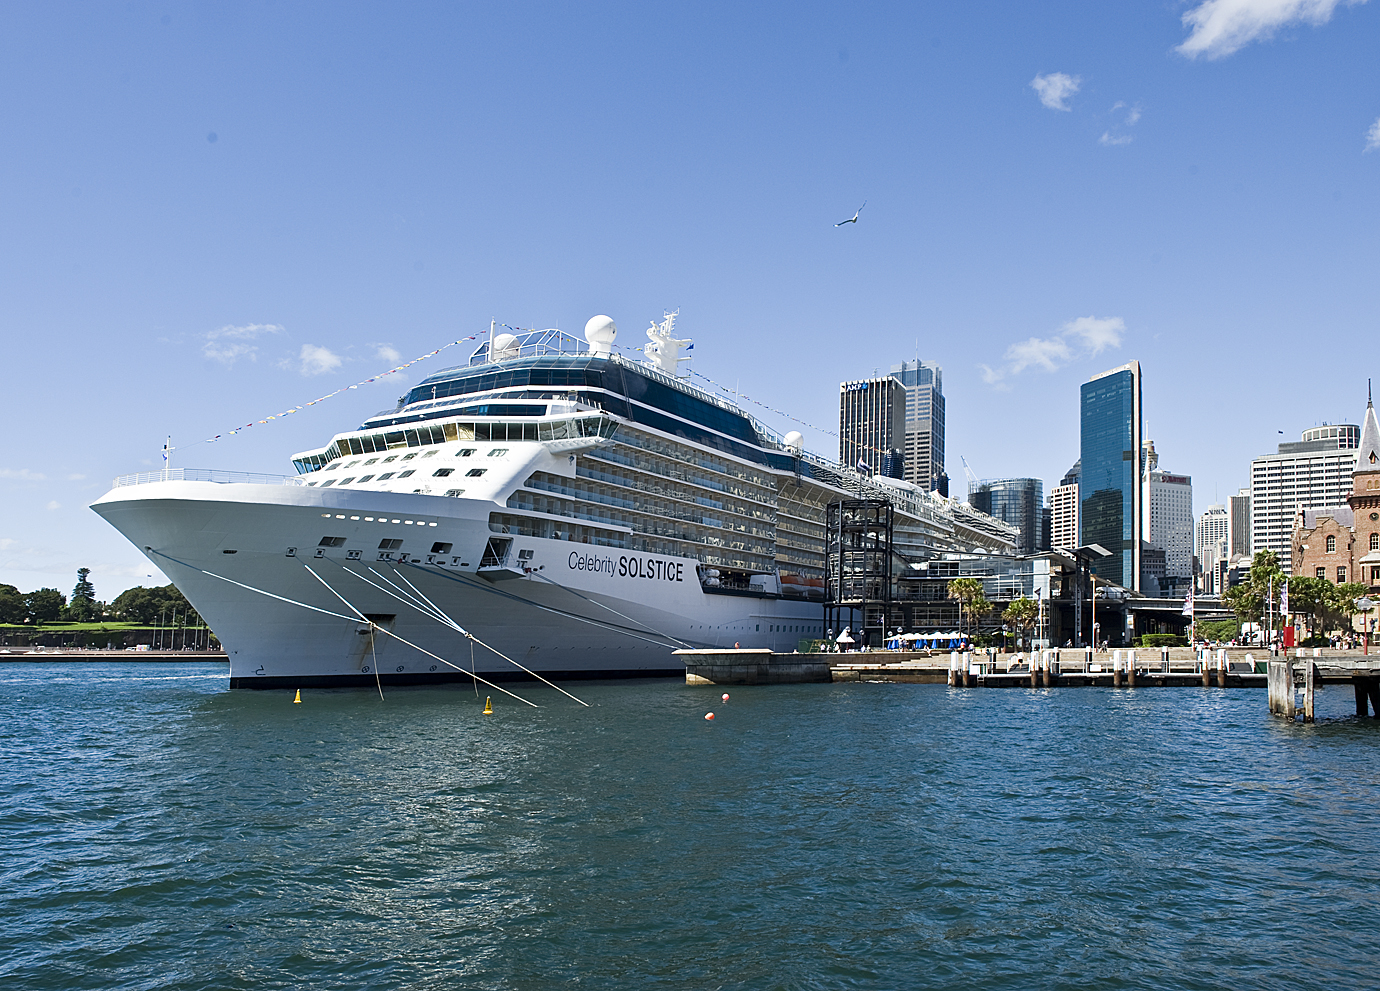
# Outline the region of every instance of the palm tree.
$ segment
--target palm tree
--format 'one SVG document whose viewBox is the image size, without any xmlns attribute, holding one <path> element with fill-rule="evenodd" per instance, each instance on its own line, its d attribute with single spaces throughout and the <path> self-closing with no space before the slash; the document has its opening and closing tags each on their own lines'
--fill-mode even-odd
<svg viewBox="0 0 1380 991">
<path fill-rule="evenodd" d="M 1003 621 L 1011 625 L 1017 632 L 1019 649 L 1020 633 L 1033 625 L 1039 615 L 1039 604 L 1023 595 L 1011 602 L 1002 614 Z"/>
<path fill-rule="evenodd" d="M 979 620 L 991 610 L 991 602 L 987 600 L 981 580 L 974 578 L 960 578 L 950 581 L 948 589 L 948 597 L 958 600 L 961 618 L 966 620 L 971 625 L 975 619 Z M 964 633 L 969 632 L 966 627 Z M 969 640 L 974 640 L 970 635 Z"/>
</svg>

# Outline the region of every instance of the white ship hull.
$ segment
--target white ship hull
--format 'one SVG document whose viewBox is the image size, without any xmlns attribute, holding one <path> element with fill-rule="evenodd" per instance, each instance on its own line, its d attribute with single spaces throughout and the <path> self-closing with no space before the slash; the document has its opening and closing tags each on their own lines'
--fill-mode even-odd
<svg viewBox="0 0 1380 991">
<path fill-rule="evenodd" d="M 231 686 L 251 688 L 389 684 L 469 680 L 469 669 L 490 680 L 527 677 L 494 650 L 546 677 L 561 678 L 668 676 L 684 673 L 671 651 L 683 646 L 734 646 L 794 650 L 801 638 L 821 635 L 822 611 L 819 603 L 796 599 L 706 592 L 699 581 L 696 560 L 517 535 L 503 567 L 481 567 L 494 502 L 425 495 L 261 484 L 161 481 L 116 488 L 92 506 L 169 577 L 216 632 L 229 654 Z M 413 595 L 409 585 L 493 651 L 477 645 L 405 600 Z M 353 618 L 356 610 L 396 636 L 370 633 L 369 623 Z M 345 538 L 340 546 L 317 548 L 323 537 Z M 402 540 L 394 551 L 379 550 L 383 540 Z M 435 544 L 450 544 L 449 553 L 431 554 Z"/>
</svg>

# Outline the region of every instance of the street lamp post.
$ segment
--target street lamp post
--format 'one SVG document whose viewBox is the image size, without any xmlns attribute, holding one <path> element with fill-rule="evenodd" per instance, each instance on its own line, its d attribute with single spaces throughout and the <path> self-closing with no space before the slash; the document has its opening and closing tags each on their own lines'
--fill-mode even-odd
<svg viewBox="0 0 1380 991">
<path fill-rule="evenodd" d="M 1363 613 L 1363 654 L 1368 655 L 1369 638 L 1371 627 L 1371 623 L 1369 614 L 1376 604 L 1368 597 L 1363 596 L 1356 601 L 1356 608 Z"/>
</svg>

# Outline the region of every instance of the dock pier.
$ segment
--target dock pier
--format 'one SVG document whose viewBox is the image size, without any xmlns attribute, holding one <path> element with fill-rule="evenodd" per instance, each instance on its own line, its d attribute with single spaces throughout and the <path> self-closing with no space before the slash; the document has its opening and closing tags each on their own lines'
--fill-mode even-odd
<svg viewBox="0 0 1380 991">
<path fill-rule="evenodd" d="M 1270 659 L 1268 666 L 1269 711 L 1273 714 L 1290 720 L 1315 721 L 1315 694 L 1327 684 L 1349 684 L 1353 686 L 1357 717 L 1365 717 L 1373 713 L 1375 718 L 1380 718 L 1380 656 L 1323 656 L 1319 649 L 1308 650 L 1299 648 L 1294 655 Z"/>
</svg>

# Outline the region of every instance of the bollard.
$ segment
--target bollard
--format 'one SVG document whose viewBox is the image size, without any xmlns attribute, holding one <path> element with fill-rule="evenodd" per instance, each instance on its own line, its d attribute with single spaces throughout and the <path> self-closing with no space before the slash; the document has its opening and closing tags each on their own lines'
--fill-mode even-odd
<svg viewBox="0 0 1380 991">
<path fill-rule="evenodd" d="M 1030 654 L 1030 687 L 1035 689 L 1038 685 L 1038 671 L 1040 664 L 1040 652 L 1032 650 Z"/>
<path fill-rule="evenodd" d="M 958 683 L 957 656 L 956 652 L 951 651 L 949 661 L 948 684 L 951 687 L 956 687 Z"/>
<path fill-rule="evenodd" d="M 1136 656 L 1134 651 L 1128 651 L 1127 661 L 1128 687 L 1135 687 L 1136 683 Z"/>
<path fill-rule="evenodd" d="M 962 656 L 962 682 L 964 687 L 971 687 L 973 682 L 971 674 L 971 654 L 966 652 Z"/>
<path fill-rule="evenodd" d="M 1051 681 L 1051 672 L 1050 670 L 1054 653 L 1053 651 L 1046 651 L 1043 655 L 1043 660 L 1041 674 L 1041 684 L 1046 688 L 1050 687 Z"/>
<path fill-rule="evenodd" d="M 1212 665 L 1208 652 L 1200 650 L 1198 655 L 1201 669 L 1201 679 L 1203 687 L 1211 687 L 1211 674 L 1210 669 Z"/>
<path fill-rule="evenodd" d="M 1113 681 L 1114 687 L 1122 687 L 1124 682 L 1123 668 L 1122 667 L 1123 662 L 1120 650 L 1115 650 L 1113 656 Z"/>
</svg>

